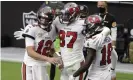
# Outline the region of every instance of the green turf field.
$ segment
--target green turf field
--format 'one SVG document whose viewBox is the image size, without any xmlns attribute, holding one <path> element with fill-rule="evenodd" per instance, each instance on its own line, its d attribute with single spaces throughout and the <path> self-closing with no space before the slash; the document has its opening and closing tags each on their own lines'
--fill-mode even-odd
<svg viewBox="0 0 133 80">
<path fill-rule="evenodd" d="M 10 62 L 2 61 L 1 64 L 1 80 L 21 80 L 21 63 L 14 62 Z M 133 74 L 125 73 L 117 73 L 117 80 L 133 80 Z M 55 80 L 59 80 L 60 71 L 57 69 L 56 74 Z M 49 69 L 48 70 L 49 72 Z"/>
</svg>

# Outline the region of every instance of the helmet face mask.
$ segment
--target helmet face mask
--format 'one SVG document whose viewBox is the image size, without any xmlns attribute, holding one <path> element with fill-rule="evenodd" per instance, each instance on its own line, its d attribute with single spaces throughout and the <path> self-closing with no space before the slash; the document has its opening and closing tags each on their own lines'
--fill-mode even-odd
<svg viewBox="0 0 133 80">
<path fill-rule="evenodd" d="M 47 26 L 51 20 L 46 17 L 39 16 L 39 21 L 41 25 Z"/>
<path fill-rule="evenodd" d="M 47 6 L 44 7 L 38 10 L 40 11 L 37 12 L 37 16 L 39 25 L 41 25 L 41 28 L 45 28 L 44 29 L 49 27 L 49 26 L 52 22 L 54 17 L 54 13 L 52 11 L 51 7 Z"/>
<path fill-rule="evenodd" d="M 75 3 L 67 3 L 64 7 L 64 8 L 65 9 L 61 10 L 61 15 L 60 13 L 59 17 L 61 23 L 66 23 L 67 24 L 72 22 L 78 17 L 80 10 L 77 4 Z"/>
<path fill-rule="evenodd" d="M 63 23 L 67 23 L 65 24 L 69 23 L 69 21 L 70 15 L 68 11 L 62 10 L 61 11 L 61 15 L 58 17 L 60 17 L 60 21 Z"/>
</svg>

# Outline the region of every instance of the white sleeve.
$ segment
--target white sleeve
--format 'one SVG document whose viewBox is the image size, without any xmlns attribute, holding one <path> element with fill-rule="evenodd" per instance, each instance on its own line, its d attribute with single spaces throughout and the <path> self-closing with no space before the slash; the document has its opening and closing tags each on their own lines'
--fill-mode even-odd
<svg viewBox="0 0 133 80">
<path fill-rule="evenodd" d="M 27 30 L 33 27 L 32 25 L 28 25 L 24 28 L 24 32 L 22 33 L 26 33 Z"/>
<path fill-rule="evenodd" d="M 54 39 L 55 41 L 57 34 L 58 36 L 58 30 L 56 26 L 56 20 L 58 19 L 55 19 L 51 25 L 51 28 L 52 26 L 50 33 L 49 31 L 49 35 L 53 41 Z"/>
<path fill-rule="evenodd" d="M 108 36 L 110 33 L 111 32 L 109 28 L 108 27 L 104 27 L 102 32 L 100 33 L 104 35 L 104 36 Z"/>
<path fill-rule="evenodd" d="M 117 33 L 117 27 L 113 27 L 112 29 L 111 27 L 111 32 L 112 40 L 115 41 L 116 41 Z"/>
<path fill-rule="evenodd" d="M 26 47 L 30 46 L 34 46 L 34 40 L 28 37 L 26 37 L 25 40 Z"/>
<path fill-rule="evenodd" d="M 106 36 L 102 34 L 98 34 L 89 39 L 85 42 L 85 47 L 88 47 L 96 50 L 101 47 L 102 47 L 103 44 L 106 37 Z"/>
<path fill-rule="evenodd" d="M 97 50 L 97 45 L 95 44 L 98 44 L 94 42 L 94 39 L 90 39 L 88 42 L 88 44 L 89 46 L 87 47 Z"/>
<path fill-rule="evenodd" d="M 35 27 L 31 27 L 33 28 L 28 28 L 25 32 L 24 34 L 23 32 L 23 37 L 27 37 L 32 39 L 35 40 L 35 29 L 36 31 Z"/>
</svg>

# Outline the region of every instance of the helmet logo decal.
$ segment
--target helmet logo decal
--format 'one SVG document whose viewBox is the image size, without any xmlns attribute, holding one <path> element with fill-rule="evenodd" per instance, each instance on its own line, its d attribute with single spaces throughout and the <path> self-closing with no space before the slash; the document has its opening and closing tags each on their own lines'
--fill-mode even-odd
<svg viewBox="0 0 133 80">
<path fill-rule="evenodd" d="M 97 17 L 89 17 L 88 20 L 89 22 L 94 23 L 100 23 L 100 19 Z"/>
</svg>

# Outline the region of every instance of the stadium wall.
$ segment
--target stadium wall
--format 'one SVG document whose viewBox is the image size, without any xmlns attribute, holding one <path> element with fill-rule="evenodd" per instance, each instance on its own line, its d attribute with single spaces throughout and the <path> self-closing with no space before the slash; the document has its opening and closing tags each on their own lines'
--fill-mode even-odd
<svg viewBox="0 0 133 80">
<path fill-rule="evenodd" d="M 17 30 L 20 30 L 20 28 L 23 28 L 23 12 L 28 13 L 32 11 L 36 12 L 39 7 L 40 7 L 42 3 L 43 5 L 43 2 L 35 1 L 2 1 L 1 4 L 1 36 L 8 35 L 10 37 L 11 45 L 9 46 L 18 47 L 24 47 L 24 40 L 19 40 L 19 41 L 14 38 L 13 36 L 13 32 Z M 122 4 L 116 3 L 118 4 L 109 3 L 108 5 L 108 9 L 110 13 L 112 13 L 115 17 L 117 21 L 118 24 L 124 24 L 124 22 L 131 18 L 132 16 L 133 18 L 133 5 L 131 4 Z M 77 1 L 76 3 L 83 5 L 87 5 L 89 8 L 89 13 L 92 14 L 96 12 L 97 12 L 96 3 L 96 2 Z M 64 3 L 65 3 L 69 1 L 64 1 Z"/>
</svg>

